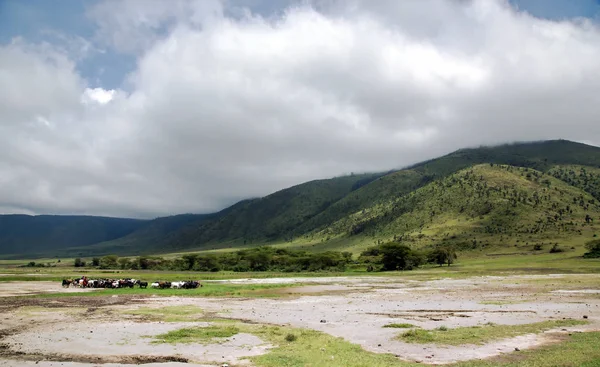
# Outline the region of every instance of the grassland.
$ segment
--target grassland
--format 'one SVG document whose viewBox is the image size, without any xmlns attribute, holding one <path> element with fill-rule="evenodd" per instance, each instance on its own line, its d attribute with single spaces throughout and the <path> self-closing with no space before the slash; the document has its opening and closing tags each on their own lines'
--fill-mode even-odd
<svg viewBox="0 0 600 367">
<path fill-rule="evenodd" d="M 231 337 L 239 333 L 240 331 L 236 326 L 230 325 L 222 325 L 218 324 L 209 326 L 202 327 L 186 328 L 180 329 L 163 334 L 157 335 L 154 339 L 153 343 L 169 343 L 173 344 L 180 343 L 199 343 L 204 344 L 213 343 L 219 339 Z"/>
<path fill-rule="evenodd" d="M 238 324 L 233 325 L 225 323 L 205 328 L 181 329 L 158 337 L 158 342 L 194 342 L 205 343 L 209 341 L 215 342 L 220 338 L 233 336 L 237 332 L 253 334 L 274 345 L 267 354 L 249 358 L 254 365 L 261 367 L 294 367 L 317 366 L 346 367 L 415 367 L 423 364 L 400 360 L 392 354 L 381 354 L 369 352 L 356 345 L 339 338 L 317 331 L 287 327 Z M 560 366 L 567 367 L 596 366 L 600 358 L 600 333 L 576 333 L 568 337 L 561 343 L 488 360 L 459 363 L 448 365 L 452 367 L 551 367 Z"/>
<path fill-rule="evenodd" d="M 529 324 L 511 325 L 505 325 L 489 324 L 480 326 L 466 327 L 462 327 L 450 329 L 445 327 L 441 327 L 434 330 L 412 329 L 405 332 L 399 335 L 398 339 L 410 343 L 431 343 L 443 345 L 484 344 L 490 341 L 527 334 L 538 333 L 547 330 L 560 327 L 580 325 L 586 324 L 586 321 L 576 320 L 553 320 Z"/>
</svg>

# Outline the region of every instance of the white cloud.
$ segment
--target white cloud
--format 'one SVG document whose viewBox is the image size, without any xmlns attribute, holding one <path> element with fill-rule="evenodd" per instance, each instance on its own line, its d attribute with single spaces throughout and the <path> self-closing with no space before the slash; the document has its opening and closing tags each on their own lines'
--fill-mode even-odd
<svg viewBox="0 0 600 367">
<path fill-rule="evenodd" d="M 360 1 L 316 0 L 307 5 L 297 5 L 268 18 L 231 8 L 235 3 L 191 1 L 163 2 L 105 1 L 90 12 L 99 26 L 98 38 L 110 47 L 137 55 L 137 69 L 127 78 L 128 92 L 96 88 L 83 81 L 70 59 L 48 45 L 34 47 L 21 41 L 0 48 L 0 128 L 4 141 L 0 150 L 0 206 L 38 212 L 65 212 L 143 216 L 181 212 L 217 210 L 237 199 L 261 195 L 307 180 L 360 171 L 388 170 L 467 146 L 511 141 L 562 138 L 600 143 L 600 100 L 597 91 L 600 86 L 600 31 L 595 23 L 540 20 L 516 11 L 502 1 Z"/>
<path fill-rule="evenodd" d="M 103 105 L 109 103 L 113 98 L 115 94 L 115 90 L 107 90 L 100 88 L 86 88 L 82 97 L 82 101 L 84 104 L 97 103 Z"/>
</svg>

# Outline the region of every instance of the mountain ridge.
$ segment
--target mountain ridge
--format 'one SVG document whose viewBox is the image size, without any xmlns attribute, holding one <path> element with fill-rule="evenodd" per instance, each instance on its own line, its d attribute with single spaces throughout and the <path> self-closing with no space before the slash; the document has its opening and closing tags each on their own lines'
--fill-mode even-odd
<svg viewBox="0 0 600 367">
<path fill-rule="evenodd" d="M 360 217 L 357 213 L 398 200 L 434 183 L 438 183 L 462 170 L 482 164 L 505 165 L 532 170 L 529 174 L 544 175 L 546 180 L 563 182 L 581 195 L 591 195 L 600 201 L 600 184 L 596 185 L 596 178 L 600 178 L 600 148 L 564 140 L 552 140 L 539 142 L 515 143 L 486 147 L 460 149 L 438 158 L 425 161 L 396 170 L 339 177 L 305 182 L 263 197 L 241 201 L 217 213 L 207 214 L 187 214 L 143 220 L 111 218 L 122 232 L 109 231 L 104 223 L 107 219 L 103 217 L 83 216 L 79 217 L 65 216 L 65 218 L 78 218 L 79 225 L 96 235 L 81 239 L 83 243 L 73 245 L 73 236 L 50 236 L 50 246 L 44 244 L 47 240 L 32 244 L 29 237 L 25 254 L 88 256 L 112 253 L 134 255 L 249 246 L 272 243 L 287 243 L 299 246 L 309 246 L 316 250 L 325 249 L 336 241 L 344 247 L 360 240 L 366 243 L 372 240 L 351 234 L 352 229 L 347 229 L 343 235 L 332 230 L 339 221 Z M 6 243 L 17 245 L 17 238 L 7 238 L 7 232 L 1 225 L 4 216 L 0 216 L 0 255 L 8 255 Z M 389 229 L 383 228 L 377 238 L 394 238 L 402 234 L 397 227 L 393 237 L 388 236 Z M 71 238 L 60 245 L 56 242 L 62 238 Z M 73 232 L 81 234 L 81 229 L 71 228 Z M 104 218 L 92 224 L 94 218 Z M 519 185 L 527 184 L 519 180 Z"/>
</svg>

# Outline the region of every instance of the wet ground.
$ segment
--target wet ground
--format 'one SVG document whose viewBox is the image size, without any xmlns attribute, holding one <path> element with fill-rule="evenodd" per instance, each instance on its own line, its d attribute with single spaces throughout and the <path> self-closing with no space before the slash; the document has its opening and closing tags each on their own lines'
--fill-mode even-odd
<svg viewBox="0 0 600 367">
<path fill-rule="evenodd" d="M 153 344 L 151 337 L 165 332 L 195 325 L 209 325 L 197 322 L 175 323 L 155 322 L 134 317 L 128 313 L 139 308 L 158 308 L 189 305 L 198 307 L 214 316 L 260 324 L 281 325 L 318 330 L 362 346 L 366 350 L 379 353 L 392 353 L 402 359 L 432 364 L 441 364 L 464 360 L 487 358 L 557 341 L 560 335 L 577 331 L 600 330 L 600 275 L 545 275 L 541 276 L 484 277 L 428 281 L 407 280 L 397 277 L 295 278 L 228 281 L 238 283 L 299 283 L 311 285 L 281 289 L 282 298 L 205 298 L 178 296 L 174 297 L 116 296 L 89 296 L 82 292 L 81 297 L 39 298 L 10 297 L 6 295 L 46 292 L 62 292 L 61 284 L 38 282 L 0 282 L 0 332 L 0 366 L 94 366 L 101 363 L 105 366 L 143 363 L 147 366 L 177 366 L 192 363 L 209 366 L 221 366 L 225 364 L 252 365 L 246 358 L 268 352 L 273 346 L 253 334 L 241 334 L 210 344 Z M 564 328 L 497 341 L 482 345 L 450 346 L 404 343 L 395 338 L 400 330 L 382 327 L 390 323 L 409 323 L 425 329 L 482 325 L 491 322 L 497 324 L 522 324 L 567 318 L 580 320 L 585 317 L 591 323 L 581 326 Z"/>
</svg>

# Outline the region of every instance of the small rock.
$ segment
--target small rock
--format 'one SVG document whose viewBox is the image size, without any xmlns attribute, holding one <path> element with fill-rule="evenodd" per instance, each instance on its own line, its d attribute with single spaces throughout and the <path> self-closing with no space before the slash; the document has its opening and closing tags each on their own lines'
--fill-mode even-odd
<svg viewBox="0 0 600 367">
<path fill-rule="evenodd" d="M 325 323 L 328 321 L 324 320 L 320 320 L 320 323 Z"/>
<path fill-rule="evenodd" d="M 514 350 L 516 351 L 520 351 L 520 349 L 516 347 L 515 348 Z"/>
<path fill-rule="evenodd" d="M 383 345 L 379 344 L 378 343 L 378 347 L 381 347 Z"/>
<path fill-rule="evenodd" d="M 588 317 L 589 316 L 585 315 L 584 314 L 583 319 L 588 319 Z"/>
</svg>

